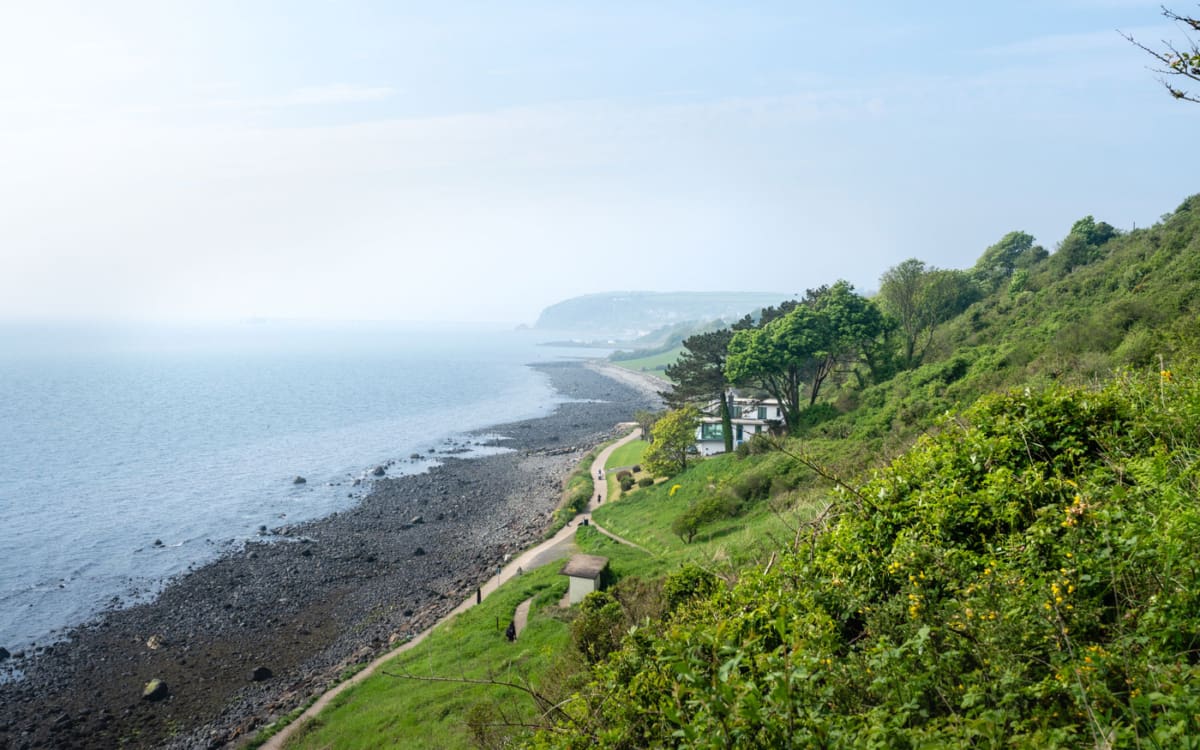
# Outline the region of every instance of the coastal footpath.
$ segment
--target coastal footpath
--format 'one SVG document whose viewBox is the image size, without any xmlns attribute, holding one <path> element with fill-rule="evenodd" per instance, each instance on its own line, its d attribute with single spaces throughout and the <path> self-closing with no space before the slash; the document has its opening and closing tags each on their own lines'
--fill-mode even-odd
<svg viewBox="0 0 1200 750">
<path fill-rule="evenodd" d="M 397 640 L 426 630 L 472 593 L 502 565 L 543 535 L 561 493 L 562 479 L 589 447 L 611 436 L 613 426 L 658 403 L 652 387 L 606 376 L 608 367 L 564 362 L 536 366 L 566 400 L 547 417 L 491 427 L 482 432 L 503 435 L 510 452 L 471 460 L 450 458 L 426 474 L 379 480 L 356 507 L 328 517 L 275 530 L 278 541 L 253 543 L 171 582 L 155 601 L 108 613 L 70 632 L 66 640 L 21 663 L 25 678 L 0 685 L 0 746 L 15 748 L 232 747 L 243 742 L 261 726 L 294 709 L 335 682 L 342 673 L 389 651 Z M 166 685 L 156 700 L 143 697 L 143 687 L 155 678 Z"/>
</svg>

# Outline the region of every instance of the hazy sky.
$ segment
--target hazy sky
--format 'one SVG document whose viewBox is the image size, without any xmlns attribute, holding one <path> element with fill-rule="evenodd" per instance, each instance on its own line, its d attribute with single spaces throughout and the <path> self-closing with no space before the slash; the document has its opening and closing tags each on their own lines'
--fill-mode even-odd
<svg viewBox="0 0 1200 750">
<path fill-rule="evenodd" d="M 1158 15 L 1158 0 L 1014 0 L 1003 2 L 538 2 L 31 1 L 0 4 L 0 318 L 238 319 L 248 317 L 532 321 L 543 306 L 576 294 L 615 289 L 797 291 L 841 278 L 872 290 L 884 269 L 913 256 L 942 267 L 966 267 L 1006 231 L 1022 228 L 1050 248 L 1086 213 L 1122 228 L 1149 225 L 1200 188 L 1200 106 L 1173 102 L 1147 68 L 1151 60 L 1116 34 L 1119 27 L 1150 43 L 1182 35 Z"/>
</svg>

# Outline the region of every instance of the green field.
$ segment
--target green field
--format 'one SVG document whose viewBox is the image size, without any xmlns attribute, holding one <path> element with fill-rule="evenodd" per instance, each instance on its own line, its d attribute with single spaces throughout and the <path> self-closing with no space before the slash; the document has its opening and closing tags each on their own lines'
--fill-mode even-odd
<svg viewBox="0 0 1200 750">
<path fill-rule="evenodd" d="M 615 365 L 632 371 L 646 373 L 670 382 L 664 371 L 667 366 L 674 363 L 678 358 L 683 350 L 681 345 L 665 352 L 635 359 L 616 361 L 610 361 Z"/>
</svg>

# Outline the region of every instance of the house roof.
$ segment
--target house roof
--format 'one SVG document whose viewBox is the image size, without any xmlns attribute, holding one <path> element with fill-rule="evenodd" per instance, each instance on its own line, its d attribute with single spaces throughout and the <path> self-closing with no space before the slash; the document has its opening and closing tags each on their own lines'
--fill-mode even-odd
<svg viewBox="0 0 1200 750">
<path fill-rule="evenodd" d="M 608 563 L 608 558 L 600 556 L 581 554 L 576 554 L 571 557 L 561 570 L 560 574 L 578 578 L 597 579 Z"/>
</svg>

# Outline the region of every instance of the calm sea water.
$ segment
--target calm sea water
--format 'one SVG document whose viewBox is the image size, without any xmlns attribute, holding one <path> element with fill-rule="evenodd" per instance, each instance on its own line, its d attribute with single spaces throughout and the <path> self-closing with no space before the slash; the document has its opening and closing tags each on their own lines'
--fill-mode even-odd
<svg viewBox="0 0 1200 750">
<path fill-rule="evenodd" d="M 526 364 L 581 352 L 538 347 L 532 334 L 505 330 L 262 324 L 188 329 L 21 327 L 0 328 L 0 645 L 13 651 L 53 640 L 62 629 L 83 622 L 107 606 L 131 603 L 157 592 L 163 580 L 258 535 L 257 529 L 322 516 L 351 505 L 352 481 L 377 464 L 446 447 L 469 430 L 549 413 L 560 400 L 544 377 Z M 389 472 L 423 470 L 428 464 L 406 462 Z M 305 476 L 307 484 L 293 485 L 295 475 Z"/>
</svg>

